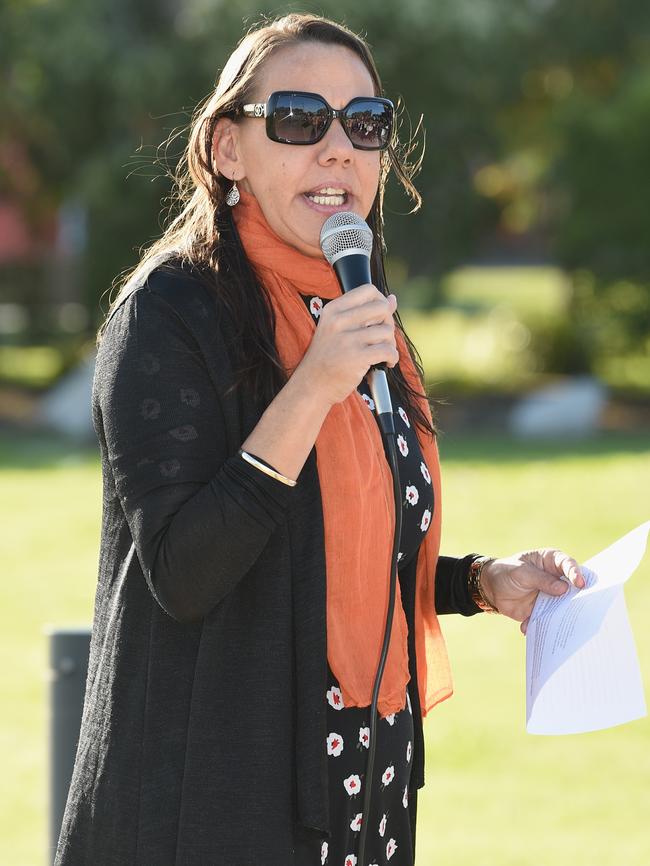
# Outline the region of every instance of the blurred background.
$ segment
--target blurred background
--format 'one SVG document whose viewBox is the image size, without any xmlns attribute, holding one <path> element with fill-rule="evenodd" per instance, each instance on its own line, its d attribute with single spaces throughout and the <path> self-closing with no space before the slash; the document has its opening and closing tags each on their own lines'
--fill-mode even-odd
<svg viewBox="0 0 650 866">
<path fill-rule="evenodd" d="M 406 142 L 423 114 L 425 135 L 417 136 L 423 209 L 414 215 L 396 183 L 389 184 L 386 212 L 389 276 L 408 332 L 421 353 L 431 394 L 438 402 L 445 495 L 445 552 L 460 555 L 474 549 L 500 555 L 552 543 L 584 560 L 650 516 L 650 157 L 650 6 L 642 0 L 331 0 L 269 6 L 241 0 L 4 0 L 0 7 L 0 442 L 3 599 L 0 614 L 3 672 L 1 747 L 6 777 L 0 804 L 0 860 L 13 866 L 47 863 L 47 624 L 91 623 L 98 550 L 102 477 L 88 408 L 96 330 L 104 317 L 116 277 L 137 262 L 140 249 L 157 237 L 173 209 L 170 181 L 194 107 L 207 94 L 243 30 L 262 16 L 303 9 L 323 13 L 364 34 L 374 51 L 388 97 L 403 103 L 401 135 Z M 645 825 L 650 777 L 650 726 L 646 720 L 583 737 L 535 738 L 524 734 L 524 642 L 515 624 L 482 617 L 443 622 L 456 677 L 456 696 L 427 720 L 427 785 L 420 799 L 418 863 L 597 866 L 650 863 L 650 836 Z M 646 561 L 625 589 L 646 684 L 650 681 L 650 567 Z"/>
</svg>

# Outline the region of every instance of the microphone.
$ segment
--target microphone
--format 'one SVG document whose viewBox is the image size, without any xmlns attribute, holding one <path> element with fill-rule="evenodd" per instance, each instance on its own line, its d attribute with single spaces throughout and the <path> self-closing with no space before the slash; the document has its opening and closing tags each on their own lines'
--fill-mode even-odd
<svg viewBox="0 0 650 866">
<path fill-rule="evenodd" d="M 329 217 L 322 226 L 320 237 L 320 247 L 326 259 L 334 269 L 343 292 L 349 291 L 363 284 L 371 283 L 370 259 L 373 243 L 372 231 L 364 220 L 353 212 L 338 212 Z M 384 364 L 372 366 L 366 374 L 375 405 L 379 422 L 383 431 L 394 435 L 394 425 L 392 407 Z"/>
</svg>

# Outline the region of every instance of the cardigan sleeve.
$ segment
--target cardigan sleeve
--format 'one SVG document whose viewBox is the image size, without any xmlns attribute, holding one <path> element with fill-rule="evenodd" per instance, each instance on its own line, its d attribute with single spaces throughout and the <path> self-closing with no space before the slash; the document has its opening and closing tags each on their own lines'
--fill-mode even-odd
<svg viewBox="0 0 650 866">
<path fill-rule="evenodd" d="M 460 613 L 464 616 L 471 616 L 482 611 L 471 598 L 468 581 L 470 565 L 478 555 L 474 553 L 461 558 L 440 556 L 437 563 L 435 581 L 435 609 L 438 614 Z"/>
<path fill-rule="evenodd" d="M 202 619 L 240 581 L 261 554 L 273 531 L 283 520 L 295 489 L 265 474 L 227 450 L 224 411 L 204 355 L 190 328 L 172 305 L 145 285 L 134 291 L 111 315 L 98 351 L 93 388 L 94 421 L 145 578 L 153 597 L 170 616 L 183 623 Z"/>
</svg>

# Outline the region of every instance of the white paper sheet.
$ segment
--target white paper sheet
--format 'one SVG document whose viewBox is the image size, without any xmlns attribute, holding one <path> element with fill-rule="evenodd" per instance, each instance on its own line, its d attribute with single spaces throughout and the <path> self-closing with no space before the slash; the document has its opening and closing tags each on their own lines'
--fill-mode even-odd
<svg viewBox="0 0 650 866">
<path fill-rule="evenodd" d="M 529 622 L 526 638 L 526 694 L 527 732 L 534 734 L 570 734 L 597 730 L 625 723 L 647 715 L 642 679 L 622 587 L 643 558 L 650 526 L 649 520 L 587 561 L 581 568 L 588 585 L 579 591 L 572 584 L 563 596 L 557 597 L 540 592 Z"/>
</svg>

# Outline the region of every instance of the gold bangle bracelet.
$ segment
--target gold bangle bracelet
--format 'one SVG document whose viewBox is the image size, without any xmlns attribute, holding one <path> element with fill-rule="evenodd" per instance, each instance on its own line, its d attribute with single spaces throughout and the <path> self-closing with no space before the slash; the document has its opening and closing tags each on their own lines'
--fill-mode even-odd
<svg viewBox="0 0 650 866">
<path fill-rule="evenodd" d="M 468 579 L 471 597 L 475 604 L 484 612 L 498 614 L 499 612 L 497 608 L 487 597 L 484 592 L 480 579 L 483 568 L 489 563 L 494 561 L 494 559 L 486 556 L 475 559 L 471 564 Z"/>
<path fill-rule="evenodd" d="M 263 463 L 258 459 L 251 455 L 247 452 L 240 449 L 238 453 L 245 461 L 254 466 L 259 470 L 290 487 L 296 487 L 297 481 L 290 479 Z"/>
</svg>

